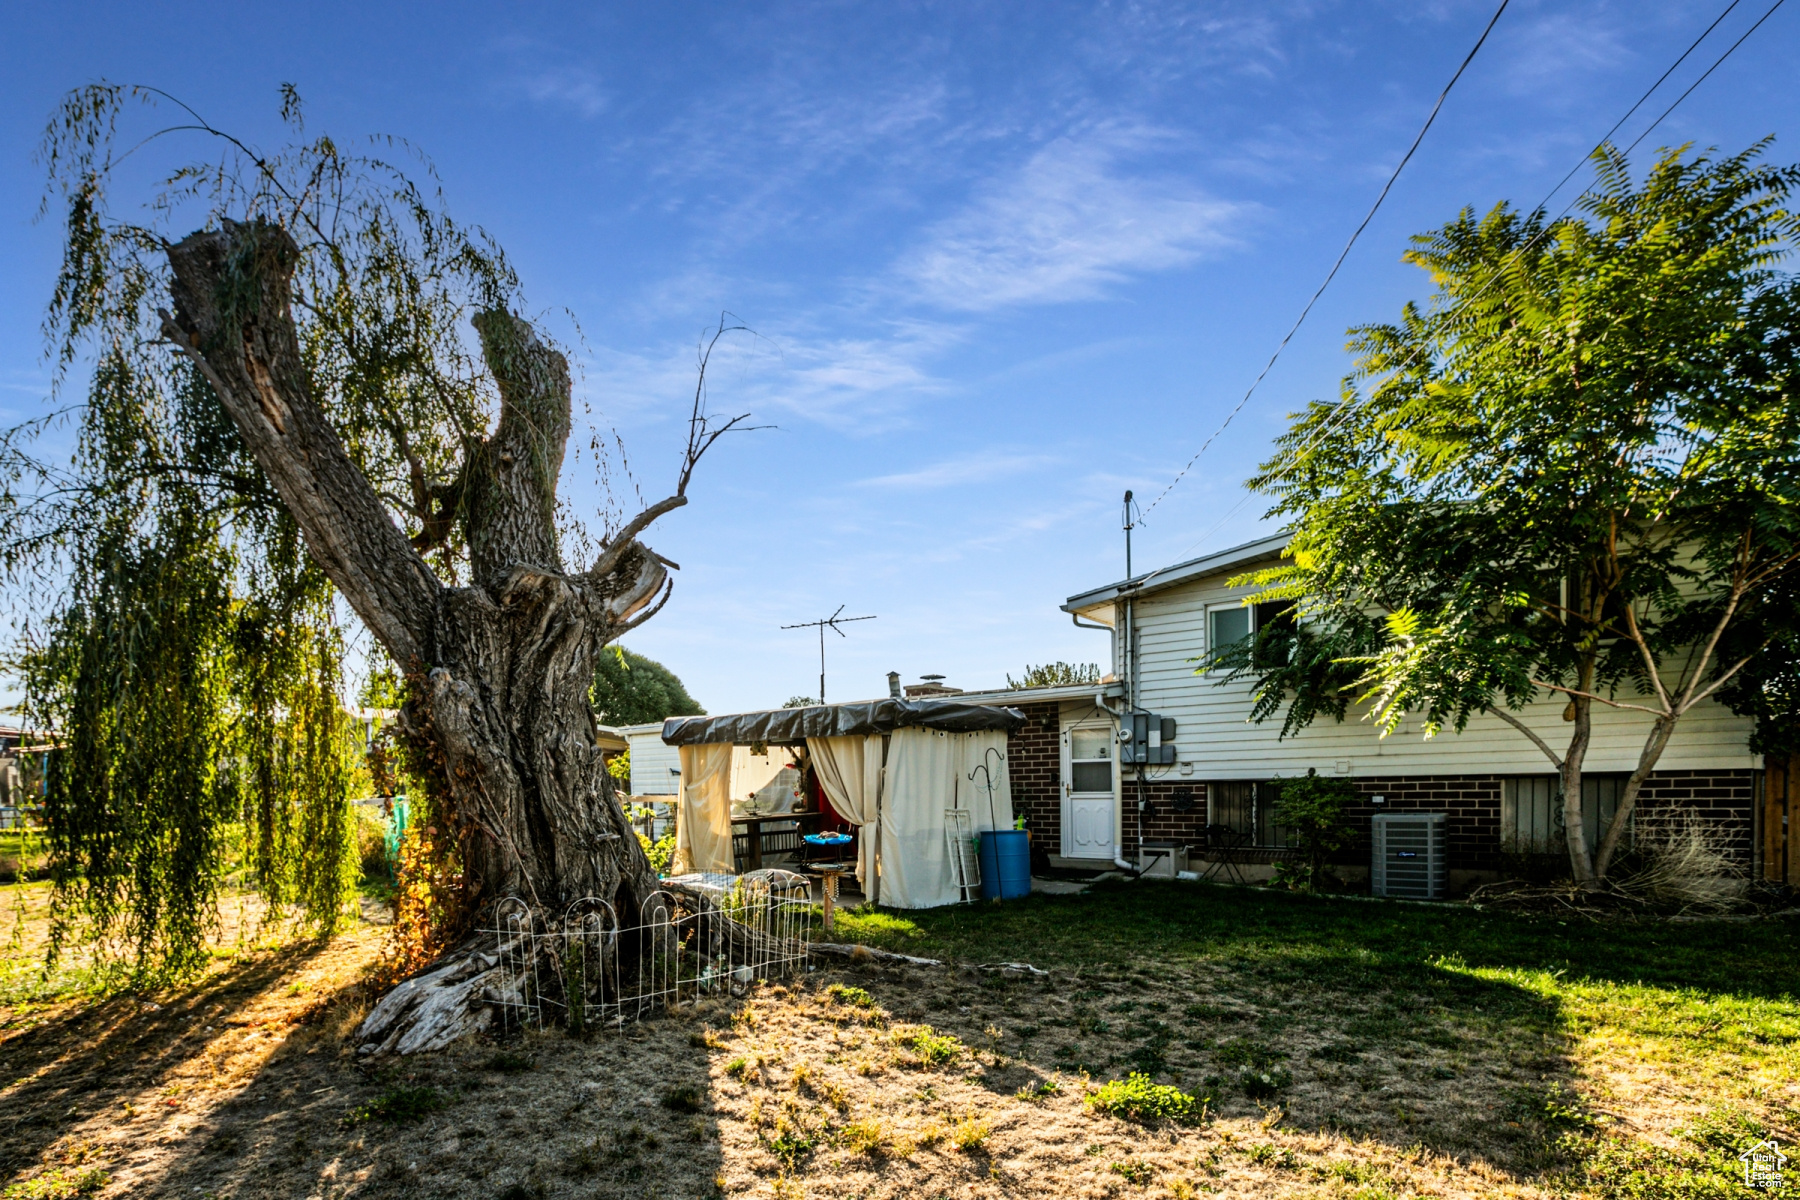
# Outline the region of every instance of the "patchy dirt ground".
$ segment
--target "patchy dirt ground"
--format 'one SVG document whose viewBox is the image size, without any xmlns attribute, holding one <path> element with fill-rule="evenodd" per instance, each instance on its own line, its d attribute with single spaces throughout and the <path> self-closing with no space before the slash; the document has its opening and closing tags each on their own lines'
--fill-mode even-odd
<svg viewBox="0 0 1800 1200">
<path fill-rule="evenodd" d="M 1515 983 L 1449 972 L 1414 989 L 1307 987 L 1201 957 L 1026 974 L 977 968 L 831 968 L 584 1041 L 555 1031 L 465 1045 L 445 1054 L 371 1064 L 354 1058 L 345 1039 L 369 1003 L 360 981 L 383 932 L 369 923 L 327 945 L 241 954 L 182 995 L 0 1009 L 0 1174 L 9 1196 L 418 1197 L 913 1197 L 1468 1196 L 1541 1196 L 1569 1184 L 1563 1135 L 1605 1128 L 1652 1146 L 1708 1102 L 1709 1077 L 1679 1056 L 1658 1056 L 1646 1031 L 1593 1021 L 1572 1023 L 1566 1004 Z M 1089 1107 L 1096 1082 L 1138 1070 L 1208 1099 L 1202 1123 L 1132 1123 Z M 1733 1086 L 1779 1123 L 1800 1101 L 1787 1051 Z"/>
</svg>

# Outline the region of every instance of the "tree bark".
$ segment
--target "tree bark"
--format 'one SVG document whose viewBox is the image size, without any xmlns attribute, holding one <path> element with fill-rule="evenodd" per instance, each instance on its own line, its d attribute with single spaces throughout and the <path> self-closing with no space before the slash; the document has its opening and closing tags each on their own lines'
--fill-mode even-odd
<svg viewBox="0 0 1800 1200">
<path fill-rule="evenodd" d="M 465 844 L 467 885 L 477 913 L 510 896 L 548 913 L 588 896 L 607 900 L 623 916 L 656 886 L 655 876 L 615 796 L 598 750 L 588 694 L 597 652 L 642 616 L 668 580 L 663 561 L 635 539 L 647 521 L 631 523 L 586 573 L 568 574 L 562 563 L 555 522 L 556 487 L 571 423 L 567 362 L 519 318 L 498 310 L 474 318 L 502 403 L 494 432 L 468 455 L 464 519 L 473 583 L 449 588 L 437 579 L 349 455 L 318 401 L 301 357 L 289 286 L 299 251 L 285 230 L 265 223 L 227 223 L 169 248 L 174 314 L 164 313 L 165 332 L 208 379 L 246 444 L 296 520 L 313 557 L 414 683 L 400 717 L 403 732 L 427 748 L 454 816 L 475 833 Z M 475 944 L 466 943 L 384 999 L 364 1029 L 365 1049 L 429 1049 L 479 1025 L 487 969 Z M 679 495 L 652 508 L 666 512 L 682 501 Z"/>
</svg>

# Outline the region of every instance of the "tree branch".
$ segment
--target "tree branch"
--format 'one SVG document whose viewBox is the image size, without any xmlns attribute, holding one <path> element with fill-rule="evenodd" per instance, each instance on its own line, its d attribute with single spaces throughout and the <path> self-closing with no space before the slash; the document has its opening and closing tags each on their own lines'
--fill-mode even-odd
<svg viewBox="0 0 1800 1200">
<path fill-rule="evenodd" d="M 1511 725 L 1530 740 L 1546 755 L 1560 772 L 1564 766 L 1564 761 L 1548 744 L 1545 740 L 1514 715 L 1499 708 L 1489 706 L 1485 711 Z"/>
<path fill-rule="evenodd" d="M 1618 709 L 1638 711 L 1657 716 L 1667 715 L 1662 711 L 1649 707 L 1622 702 L 1590 692 L 1531 678 L 1530 681 L 1533 685 L 1572 696 L 1580 697 L 1599 702 Z"/>
</svg>

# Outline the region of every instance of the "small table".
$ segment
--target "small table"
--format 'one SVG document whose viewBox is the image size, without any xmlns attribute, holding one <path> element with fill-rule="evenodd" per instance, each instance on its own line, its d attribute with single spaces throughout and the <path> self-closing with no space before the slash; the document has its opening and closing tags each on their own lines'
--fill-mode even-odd
<svg viewBox="0 0 1800 1200">
<path fill-rule="evenodd" d="M 823 906 L 823 927 L 827 932 L 834 929 L 834 907 L 841 875 L 854 869 L 854 864 L 845 862 L 808 863 L 807 869 L 820 875 L 822 882 Z"/>
</svg>

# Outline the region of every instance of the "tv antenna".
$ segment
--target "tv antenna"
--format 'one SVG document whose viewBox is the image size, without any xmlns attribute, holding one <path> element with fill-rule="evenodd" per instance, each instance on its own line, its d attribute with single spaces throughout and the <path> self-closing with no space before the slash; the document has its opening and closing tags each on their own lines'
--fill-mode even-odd
<svg viewBox="0 0 1800 1200">
<path fill-rule="evenodd" d="M 840 615 L 846 605 L 840 605 L 838 609 L 829 617 L 807 622 L 781 626 L 782 630 L 817 627 L 819 631 L 820 651 L 820 671 L 819 702 L 822 706 L 825 702 L 825 643 L 824 634 L 827 628 L 837 633 L 841 638 L 847 636 L 839 626 L 849 622 L 876 619 L 875 615 L 844 618 Z"/>
</svg>

